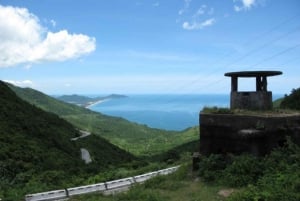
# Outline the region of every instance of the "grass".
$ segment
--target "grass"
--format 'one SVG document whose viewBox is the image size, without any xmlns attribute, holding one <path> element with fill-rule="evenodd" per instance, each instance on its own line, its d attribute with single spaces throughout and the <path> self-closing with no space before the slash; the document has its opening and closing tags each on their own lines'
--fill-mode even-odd
<svg viewBox="0 0 300 201">
<path fill-rule="evenodd" d="M 222 108 L 216 107 L 204 107 L 202 111 L 200 112 L 203 114 L 226 114 L 245 115 L 251 115 L 255 116 L 256 115 L 269 117 L 276 116 L 281 116 L 298 115 L 300 114 L 299 111 L 290 109 L 283 109 L 276 107 L 270 110 L 255 110 L 237 109 Z"/>
<path fill-rule="evenodd" d="M 216 185 L 209 185 L 204 183 L 198 179 L 196 173 L 191 172 L 191 164 L 182 166 L 176 173 L 170 175 L 164 176 L 159 176 L 147 181 L 143 184 L 139 184 L 131 188 L 128 192 L 107 196 L 102 195 L 98 193 L 94 194 L 84 195 L 76 197 L 71 198 L 70 201 L 79 201 L 83 200 L 88 201 L 126 201 L 182 201 L 208 201 L 221 201 L 226 199 L 218 194 L 219 190 L 224 189 L 224 186 Z"/>
<path fill-rule="evenodd" d="M 162 201 L 196 201 L 200 200 L 219 201 L 225 200 L 230 201 L 246 201 L 255 200 L 266 201 L 270 200 L 283 201 L 296 201 L 300 200 L 300 195 L 299 191 L 300 183 L 300 173 L 299 169 L 300 157 L 300 147 L 292 142 L 290 138 L 287 138 L 287 142 L 285 146 L 273 150 L 270 154 L 260 158 L 250 155 L 241 155 L 237 156 L 231 155 L 212 155 L 208 157 L 203 157 L 200 163 L 200 170 L 196 173 L 191 172 L 191 167 L 190 163 L 186 162 L 173 174 L 166 176 L 159 176 L 147 181 L 142 185 L 135 186 L 127 192 L 106 197 L 99 194 L 94 194 L 76 197 L 70 200 L 77 201 L 85 200 L 90 201 L 104 200 L 109 201 Z M 219 195 L 221 190 L 233 190 L 233 194 L 226 198 Z M 185 157 L 187 162 L 191 158 Z M 197 176 L 200 174 L 201 180 Z"/>
<path fill-rule="evenodd" d="M 109 141 L 113 144 L 137 156 L 144 156 L 155 155 L 166 151 L 179 145 L 199 139 L 199 127 L 193 127 L 181 132 L 169 131 L 157 129 L 153 129 L 146 126 L 130 122 L 121 118 L 110 117 L 95 113 L 91 114 L 85 114 L 67 115 L 63 115 L 62 117 L 80 129 L 88 131 L 101 136 Z"/>
</svg>

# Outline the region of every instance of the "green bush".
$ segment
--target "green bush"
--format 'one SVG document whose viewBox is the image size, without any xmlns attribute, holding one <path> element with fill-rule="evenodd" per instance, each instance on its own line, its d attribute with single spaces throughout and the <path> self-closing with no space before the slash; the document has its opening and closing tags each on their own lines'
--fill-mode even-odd
<svg viewBox="0 0 300 201">
<path fill-rule="evenodd" d="M 224 175 L 224 181 L 231 186 L 238 187 L 245 186 L 249 184 L 254 184 L 263 173 L 264 169 L 263 163 L 262 163 L 260 159 L 254 156 L 250 155 L 242 155 L 240 156 L 235 156 L 232 163 L 226 167 L 222 174 Z"/>
<path fill-rule="evenodd" d="M 261 174 L 256 183 L 247 187 L 246 189 L 230 197 L 229 201 L 251 200 L 270 201 L 276 200 L 277 201 L 293 201 L 300 200 L 300 147 L 293 143 L 288 137 L 286 146 L 277 149 L 272 152 L 263 159 L 262 162 L 264 165 L 263 174 Z"/>
<path fill-rule="evenodd" d="M 220 179 L 222 174 L 222 172 L 226 167 L 227 162 L 226 161 L 225 156 L 213 154 L 207 157 L 202 157 L 200 161 L 199 168 L 199 174 L 204 181 L 209 182 L 213 182 Z"/>
<path fill-rule="evenodd" d="M 280 105 L 280 108 L 291 109 L 300 110 L 300 88 L 296 89 L 293 89 L 290 95 L 285 95 L 285 96 L 282 101 Z"/>
<path fill-rule="evenodd" d="M 262 158 L 257 157 L 250 155 L 231 156 L 211 155 L 207 157 L 203 157 L 200 162 L 200 167 L 199 174 L 204 181 L 212 181 L 221 183 L 222 185 L 234 187 L 244 187 L 242 190 L 230 196 L 229 201 L 293 201 L 300 200 L 300 147 L 296 144 L 292 142 L 290 138 L 287 138 L 287 143 L 282 147 L 274 150 L 268 155 Z"/>
</svg>

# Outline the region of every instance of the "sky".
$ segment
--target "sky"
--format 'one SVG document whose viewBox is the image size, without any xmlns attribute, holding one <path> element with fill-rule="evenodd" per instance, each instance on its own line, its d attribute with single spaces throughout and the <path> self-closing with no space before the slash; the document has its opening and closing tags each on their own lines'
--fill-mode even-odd
<svg viewBox="0 0 300 201">
<path fill-rule="evenodd" d="M 259 70 L 282 70 L 282 76 L 268 77 L 268 89 L 278 94 L 289 94 L 293 88 L 300 88 L 300 0 L 75 0 L 0 0 L 0 79 L 22 87 L 30 87 L 51 95 L 68 94 L 184 94 L 230 93 L 230 79 L 224 76 L 225 72 Z M 239 91 L 255 90 L 255 79 L 239 79 Z"/>
</svg>

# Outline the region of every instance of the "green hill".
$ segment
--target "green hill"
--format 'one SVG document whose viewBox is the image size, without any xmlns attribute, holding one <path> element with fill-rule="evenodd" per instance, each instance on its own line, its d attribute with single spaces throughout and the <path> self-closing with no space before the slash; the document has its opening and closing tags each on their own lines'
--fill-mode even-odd
<svg viewBox="0 0 300 201">
<path fill-rule="evenodd" d="M 182 132 L 176 132 L 150 128 L 145 125 L 142 125 L 130 122 L 122 118 L 111 117 L 71 104 L 63 102 L 32 89 L 28 88 L 21 88 L 9 85 L 11 89 L 15 91 L 18 96 L 32 104 L 36 105 L 46 111 L 52 112 L 56 114 L 70 122 L 78 128 L 92 132 L 103 137 L 119 147 L 130 152 L 140 156 L 143 155 L 155 155 L 168 150 L 176 146 L 195 140 L 199 139 L 199 132 L 197 127 L 186 130 Z"/>
<path fill-rule="evenodd" d="M 87 105 L 88 103 L 100 100 L 102 100 L 102 98 L 92 98 L 84 96 L 73 94 L 75 95 L 65 95 L 57 97 L 55 97 L 59 100 L 69 103 L 75 104 L 81 106 Z"/>
<path fill-rule="evenodd" d="M 71 115 L 78 114 L 87 113 L 91 113 L 90 111 L 72 104 L 69 104 L 58 100 L 52 97 L 46 95 L 36 90 L 29 88 L 23 88 L 17 87 L 7 83 L 7 84 L 16 94 L 18 96 L 22 99 L 46 111 L 48 111 L 56 114 L 60 116 L 61 115 L 66 115 L 73 114 Z"/>
<path fill-rule="evenodd" d="M 0 198 L 7 200 L 19 200 L 26 193 L 38 192 L 71 186 L 79 183 L 87 177 L 92 175 L 99 171 L 109 169 L 107 168 L 131 161 L 135 158 L 128 153 L 109 143 L 105 140 L 98 136 L 92 135 L 72 142 L 71 139 L 80 135 L 79 131 L 66 121 L 55 114 L 46 112 L 32 105 L 21 99 L 4 83 L 0 81 L 0 90 L 1 94 L 0 99 Z M 87 165 L 81 159 L 80 152 L 80 148 L 85 148 L 90 152 L 93 162 Z M 80 110 L 77 107 L 74 111 Z"/>
</svg>

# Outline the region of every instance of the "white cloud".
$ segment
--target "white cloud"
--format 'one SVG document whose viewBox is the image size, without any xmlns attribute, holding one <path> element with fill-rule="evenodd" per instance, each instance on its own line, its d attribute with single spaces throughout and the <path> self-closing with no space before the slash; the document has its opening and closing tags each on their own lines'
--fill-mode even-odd
<svg viewBox="0 0 300 201">
<path fill-rule="evenodd" d="M 5 80 L 3 81 L 20 87 L 31 87 L 33 86 L 33 82 L 30 80 L 17 81 L 13 80 Z"/>
<path fill-rule="evenodd" d="M 202 22 L 192 22 L 194 23 L 184 22 L 182 26 L 182 27 L 187 30 L 196 30 L 201 29 L 205 27 L 213 25 L 216 21 L 214 18 L 209 18 L 211 19 L 208 19 Z"/>
<path fill-rule="evenodd" d="M 202 29 L 205 27 L 207 27 L 213 25 L 216 21 L 217 20 L 213 17 L 212 16 L 214 13 L 214 8 L 212 7 L 210 7 L 204 4 L 202 4 L 198 9 L 194 11 L 194 14 L 186 17 L 184 18 L 189 18 L 191 19 L 183 20 L 182 21 L 182 28 L 186 30 L 195 30 Z M 189 4 L 191 1 L 189 0 L 184 1 L 186 2 L 185 9 L 181 10 L 182 12 L 178 14 L 183 14 L 183 10 L 185 13 L 185 10 L 189 8 Z M 177 20 L 177 22 L 180 22 L 180 20 Z"/>
<path fill-rule="evenodd" d="M 183 15 L 186 11 L 187 13 L 187 11 L 189 8 L 190 4 L 192 0 L 184 0 L 184 7 L 183 8 L 179 10 L 178 14 L 181 15 Z"/>
<path fill-rule="evenodd" d="M 255 4 L 255 0 L 242 0 L 243 5 L 248 8 L 249 8 Z"/>
<path fill-rule="evenodd" d="M 91 52 L 95 50 L 95 38 L 90 37 L 82 34 L 70 34 L 68 31 L 64 30 L 54 33 L 49 31 L 44 27 L 42 27 L 38 18 L 38 17 L 29 12 L 26 8 L 20 8 L 8 6 L 0 6 L 0 51 L 0 67 L 8 67 L 24 63 L 27 64 L 48 61 L 63 61 L 69 59 L 78 57 Z M 55 20 L 50 22 L 55 26 Z"/>
<path fill-rule="evenodd" d="M 197 18 L 203 15 L 213 15 L 214 13 L 214 8 L 212 7 L 208 7 L 207 5 L 203 4 L 196 12 L 193 16 L 193 18 Z"/>
<path fill-rule="evenodd" d="M 194 16 L 196 17 L 201 15 L 205 14 L 206 10 L 207 5 L 206 7 L 206 5 L 202 5 L 197 11 Z"/>
<path fill-rule="evenodd" d="M 237 12 L 239 12 L 245 10 L 249 10 L 254 6 L 256 5 L 256 1 L 258 0 L 232 0 L 236 3 L 237 2 L 241 2 L 238 4 L 242 4 L 240 6 L 235 4 L 234 6 L 234 10 Z"/>
<path fill-rule="evenodd" d="M 48 31 L 46 38 L 40 43 L 35 46 L 32 50 L 29 58 L 27 59 L 31 62 L 40 61 L 61 61 L 72 58 L 81 56 L 83 54 L 91 52 L 95 49 L 94 43 L 94 39 L 92 39 L 85 35 L 79 34 L 71 34 L 64 30 L 54 33 Z"/>
</svg>

